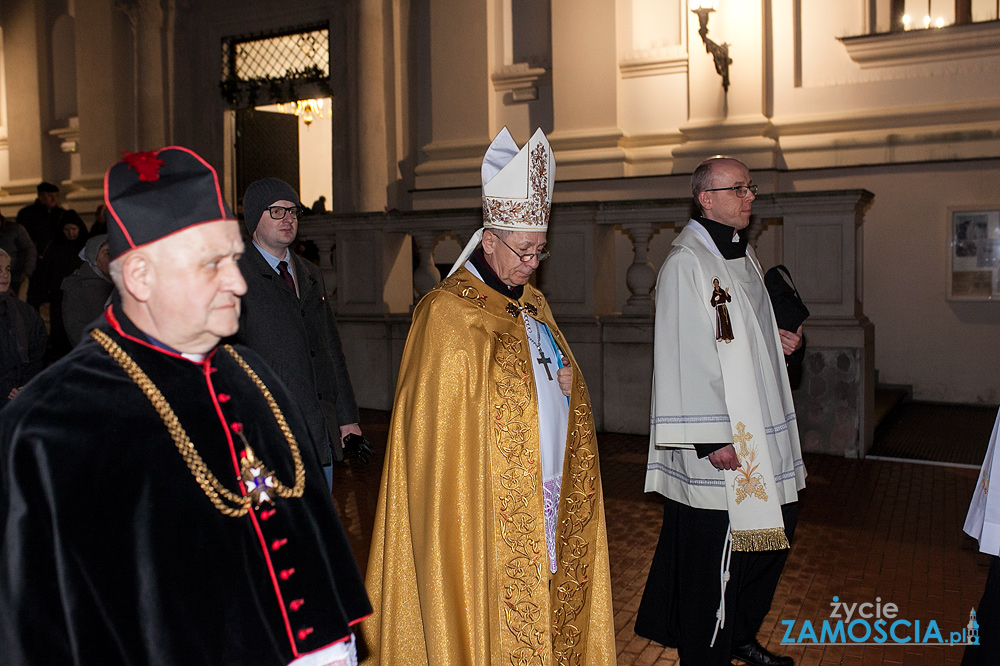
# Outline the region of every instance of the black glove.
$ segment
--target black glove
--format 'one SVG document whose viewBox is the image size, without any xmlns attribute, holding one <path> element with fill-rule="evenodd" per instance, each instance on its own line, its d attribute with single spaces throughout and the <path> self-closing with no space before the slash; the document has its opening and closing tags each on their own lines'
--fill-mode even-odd
<svg viewBox="0 0 1000 666">
<path fill-rule="evenodd" d="M 368 464 L 375 453 L 371 446 L 363 436 L 355 433 L 350 433 L 343 438 L 344 455 L 345 459 L 354 456 L 363 464 Z"/>
</svg>

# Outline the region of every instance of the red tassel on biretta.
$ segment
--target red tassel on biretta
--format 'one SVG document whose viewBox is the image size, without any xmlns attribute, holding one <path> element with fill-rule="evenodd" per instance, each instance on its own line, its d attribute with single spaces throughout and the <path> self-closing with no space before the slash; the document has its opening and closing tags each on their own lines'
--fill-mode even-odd
<svg viewBox="0 0 1000 666">
<path fill-rule="evenodd" d="M 159 179 L 159 169 L 166 163 L 157 157 L 155 152 L 149 151 L 130 153 L 126 151 L 122 151 L 123 159 L 127 164 L 139 174 L 139 180 L 143 182 L 153 182 Z"/>
</svg>

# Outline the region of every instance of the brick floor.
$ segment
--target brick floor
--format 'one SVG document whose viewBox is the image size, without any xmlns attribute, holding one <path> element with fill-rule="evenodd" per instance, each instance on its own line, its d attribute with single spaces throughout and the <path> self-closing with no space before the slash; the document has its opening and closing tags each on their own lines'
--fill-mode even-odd
<svg viewBox="0 0 1000 666">
<path fill-rule="evenodd" d="M 978 471 L 970 469 L 884 461 L 862 461 L 807 454 L 808 485 L 801 497 L 799 521 L 792 550 L 759 640 L 773 650 L 792 656 L 800 666 L 870 666 L 874 664 L 932 666 L 959 664 L 963 648 L 927 646 L 781 645 L 787 620 L 794 620 L 796 631 L 806 619 L 818 629 L 830 613 L 832 596 L 848 603 L 876 602 L 897 604 L 899 619 L 918 620 L 923 628 L 934 619 L 944 636 L 965 626 L 970 609 L 979 604 L 989 560 L 961 530 Z M 672 666 L 678 662 L 676 652 L 635 636 L 634 620 L 661 524 L 662 504 L 656 495 L 643 494 L 647 438 L 603 433 L 599 440 L 608 529 L 618 666 Z M 382 460 L 380 456 L 366 467 L 337 466 L 334 497 L 362 569 L 366 566 Z M 365 433 L 381 455 L 387 431 L 387 413 L 363 410 Z"/>
</svg>

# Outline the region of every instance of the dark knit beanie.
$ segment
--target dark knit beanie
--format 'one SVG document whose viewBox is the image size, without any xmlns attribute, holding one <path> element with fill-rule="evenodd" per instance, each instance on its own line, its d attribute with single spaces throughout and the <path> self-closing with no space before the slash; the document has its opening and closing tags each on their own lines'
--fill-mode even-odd
<svg viewBox="0 0 1000 666">
<path fill-rule="evenodd" d="M 276 202 L 282 200 L 288 201 L 297 206 L 301 206 L 298 196 L 294 190 L 285 182 L 277 178 L 269 177 L 254 182 L 249 185 L 243 199 L 243 207 L 246 227 L 252 237 L 263 213 Z"/>
<path fill-rule="evenodd" d="M 187 148 L 172 146 L 155 151 L 125 154 L 125 158 L 111 167 L 105 177 L 105 201 L 110 217 L 108 228 L 109 256 L 114 259 L 129 250 L 155 241 L 195 225 L 226 219 L 235 219 L 223 199 L 216 171 L 205 160 Z"/>
</svg>

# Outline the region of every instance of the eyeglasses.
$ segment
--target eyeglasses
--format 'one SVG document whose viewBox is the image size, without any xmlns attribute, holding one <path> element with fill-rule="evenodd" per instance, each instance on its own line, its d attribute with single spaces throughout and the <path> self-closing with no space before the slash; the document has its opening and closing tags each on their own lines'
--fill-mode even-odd
<svg viewBox="0 0 1000 666">
<path fill-rule="evenodd" d="M 728 191 L 730 190 L 735 192 L 739 198 L 745 198 L 748 192 L 756 196 L 758 191 L 758 187 L 755 183 L 751 185 L 739 185 L 730 187 L 718 188 L 713 188 L 702 190 L 707 192 L 718 191 Z"/>
<path fill-rule="evenodd" d="M 275 220 L 280 220 L 284 218 L 286 214 L 290 215 L 294 220 L 300 218 L 304 209 L 298 206 L 291 207 L 275 206 L 269 206 L 268 211 L 271 218 Z"/>
<path fill-rule="evenodd" d="M 499 235 L 495 235 L 496 238 L 518 256 L 522 262 L 527 263 L 531 261 L 532 259 L 537 258 L 539 262 L 546 260 L 550 256 L 550 252 L 546 250 L 542 250 L 536 253 L 529 253 L 523 254 L 506 243 Z"/>
</svg>

